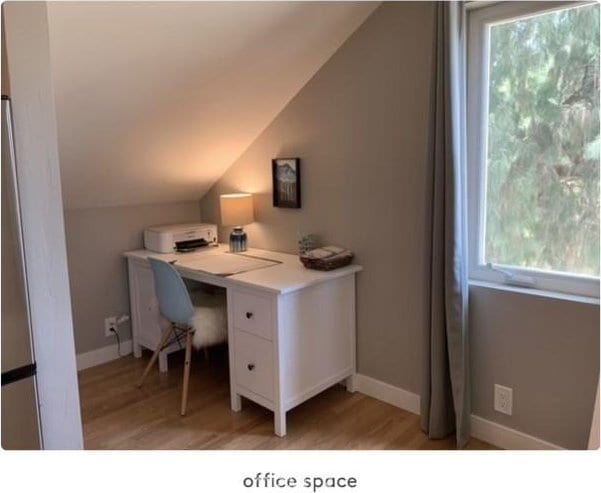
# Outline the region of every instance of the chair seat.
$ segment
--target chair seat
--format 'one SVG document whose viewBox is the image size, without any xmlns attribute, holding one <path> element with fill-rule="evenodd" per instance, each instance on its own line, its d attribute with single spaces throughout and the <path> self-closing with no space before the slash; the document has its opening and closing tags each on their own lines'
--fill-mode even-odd
<svg viewBox="0 0 601 493">
<path fill-rule="evenodd" d="M 200 291 L 191 292 L 191 298 L 194 305 L 194 313 L 189 323 L 195 331 L 192 342 L 195 348 L 197 349 L 222 343 L 227 341 L 227 320 L 225 296 L 221 293 L 213 294 Z"/>
</svg>

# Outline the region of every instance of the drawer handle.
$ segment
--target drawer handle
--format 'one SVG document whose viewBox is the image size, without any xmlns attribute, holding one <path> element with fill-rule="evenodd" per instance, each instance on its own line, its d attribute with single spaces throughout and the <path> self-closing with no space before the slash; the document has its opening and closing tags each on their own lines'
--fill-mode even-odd
<svg viewBox="0 0 601 493">
<path fill-rule="evenodd" d="M 255 367 L 255 365 L 253 364 L 248 364 L 247 367 L 249 371 L 253 371 Z"/>
<path fill-rule="evenodd" d="M 251 312 L 246 312 L 246 314 L 245 314 L 247 319 L 249 319 L 253 317 L 253 313 Z"/>
</svg>

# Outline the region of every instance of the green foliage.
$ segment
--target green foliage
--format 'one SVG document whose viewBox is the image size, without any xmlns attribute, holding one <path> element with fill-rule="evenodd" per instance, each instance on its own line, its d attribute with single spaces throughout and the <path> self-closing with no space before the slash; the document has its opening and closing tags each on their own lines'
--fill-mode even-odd
<svg viewBox="0 0 601 493">
<path fill-rule="evenodd" d="M 599 260 L 599 4 L 563 10 L 491 27 L 490 73 L 485 260 L 496 263 L 599 276 Z"/>
</svg>

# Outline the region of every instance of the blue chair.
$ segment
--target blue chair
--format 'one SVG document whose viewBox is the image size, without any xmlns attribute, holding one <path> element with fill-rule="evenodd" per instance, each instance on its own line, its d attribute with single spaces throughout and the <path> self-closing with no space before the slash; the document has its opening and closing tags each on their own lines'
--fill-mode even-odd
<svg viewBox="0 0 601 493">
<path fill-rule="evenodd" d="M 213 301 L 202 306 L 195 307 L 191 300 L 190 295 L 179 273 L 170 263 L 149 257 L 149 261 L 152 269 L 156 294 L 158 299 L 160 312 L 171 324 L 165 330 L 157 347 L 143 373 L 138 384 L 141 387 L 148 373 L 158 358 L 161 351 L 175 340 L 185 336 L 185 356 L 181 410 L 182 417 L 186 413 L 190 367 L 192 345 L 199 347 L 205 347 L 225 341 L 227 337 L 225 304 Z M 195 296 L 196 301 L 202 304 L 202 298 Z"/>
</svg>

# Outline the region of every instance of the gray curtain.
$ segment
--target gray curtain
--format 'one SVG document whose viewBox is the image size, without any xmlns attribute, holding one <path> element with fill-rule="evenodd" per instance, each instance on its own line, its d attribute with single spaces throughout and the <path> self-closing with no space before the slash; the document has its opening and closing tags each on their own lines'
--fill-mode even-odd
<svg viewBox="0 0 601 493">
<path fill-rule="evenodd" d="M 465 15 L 463 2 L 437 2 L 434 60 L 435 64 L 432 100 L 431 153 L 432 189 L 430 276 L 430 315 L 424 338 L 424 378 L 421 399 L 421 426 L 430 438 L 442 438 L 456 431 L 457 448 L 463 448 L 469 440 L 470 392 L 467 310 L 468 298 L 467 273 L 467 253 L 465 175 Z"/>
</svg>

